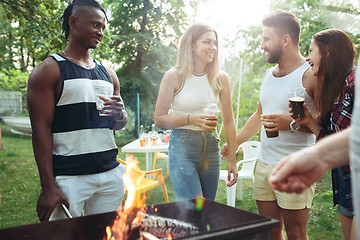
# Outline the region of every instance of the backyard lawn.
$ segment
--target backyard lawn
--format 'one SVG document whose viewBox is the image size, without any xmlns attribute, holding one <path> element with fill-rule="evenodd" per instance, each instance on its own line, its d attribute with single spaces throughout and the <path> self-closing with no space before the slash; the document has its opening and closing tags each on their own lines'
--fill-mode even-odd
<svg viewBox="0 0 360 240">
<path fill-rule="evenodd" d="M 36 215 L 36 203 L 38 195 L 40 189 L 38 172 L 32 151 L 31 139 L 12 134 L 7 126 L 1 123 L 3 149 L 0 152 L 0 228 L 4 228 L 21 225 L 39 222 Z M 320 239 L 333 240 L 343 239 L 337 211 L 332 206 L 332 198 L 330 174 L 328 173 L 317 185 L 316 196 L 313 202 L 309 224 L 309 239 L 314 240 Z M 255 202 L 252 198 L 252 185 L 250 180 L 243 180 L 243 201 L 236 200 L 236 207 L 242 209 L 252 212 L 257 213 Z M 164 203 L 161 187 L 158 187 L 153 190 L 149 191 L 146 200 L 147 205 Z M 170 202 L 176 201 L 171 183 L 170 178 L 166 176 L 166 166 L 165 161 L 158 160 L 158 166 L 162 168 L 164 174 Z M 226 204 L 226 187 L 222 180 L 219 184 L 216 201 L 221 203 Z M 140 163 L 140 168 L 145 169 L 145 156 L 142 154 L 135 154 Z M 124 154 L 119 151 L 119 158 L 124 159 Z M 222 168 L 226 169 L 226 161 L 222 161 Z M 238 156 L 240 160 L 242 156 Z"/>
</svg>

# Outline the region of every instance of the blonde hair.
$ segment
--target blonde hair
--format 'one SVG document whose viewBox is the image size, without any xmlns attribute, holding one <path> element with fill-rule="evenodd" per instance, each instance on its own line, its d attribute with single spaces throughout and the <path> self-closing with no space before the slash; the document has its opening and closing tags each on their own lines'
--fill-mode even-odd
<svg viewBox="0 0 360 240">
<path fill-rule="evenodd" d="M 214 32 L 217 40 L 218 40 L 218 36 L 216 31 L 214 29 L 207 25 L 199 23 L 196 23 L 186 30 L 184 34 L 182 35 L 178 52 L 177 61 L 175 68 L 176 69 L 181 80 L 184 80 L 190 76 L 193 72 L 193 56 L 192 47 L 193 45 L 201 35 L 207 32 Z M 206 70 L 207 77 L 211 87 L 216 95 L 220 93 L 223 88 L 221 83 L 219 62 L 218 51 L 216 51 L 213 62 L 208 64 Z M 218 50 L 218 41 L 216 41 L 216 46 Z"/>
</svg>

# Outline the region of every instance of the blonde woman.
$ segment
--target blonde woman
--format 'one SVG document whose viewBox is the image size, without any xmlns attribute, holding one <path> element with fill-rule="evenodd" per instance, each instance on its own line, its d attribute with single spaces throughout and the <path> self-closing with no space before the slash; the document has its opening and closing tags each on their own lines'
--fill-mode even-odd
<svg viewBox="0 0 360 240">
<path fill-rule="evenodd" d="M 203 109 L 210 101 L 220 105 L 229 151 L 228 176 L 230 180 L 229 187 L 237 182 L 236 149 L 236 131 L 232 107 L 230 79 L 226 73 L 219 70 L 218 45 L 218 37 L 215 29 L 203 24 L 194 24 L 183 34 L 180 44 L 176 66 L 165 73 L 161 83 L 155 110 L 155 123 L 159 128 L 173 129 L 170 139 L 169 148 L 169 166 L 170 176 L 177 200 L 183 200 L 203 197 L 211 200 L 215 200 L 218 183 L 220 166 L 220 152 L 219 139 L 213 119 L 214 115 L 204 114 Z M 172 114 L 168 114 L 171 105 Z"/>
</svg>

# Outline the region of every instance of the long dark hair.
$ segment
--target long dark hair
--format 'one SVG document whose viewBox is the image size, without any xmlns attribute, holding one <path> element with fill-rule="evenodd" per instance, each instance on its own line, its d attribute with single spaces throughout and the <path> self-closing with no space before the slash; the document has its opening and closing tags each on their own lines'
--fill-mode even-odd
<svg viewBox="0 0 360 240">
<path fill-rule="evenodd" d="M 101 10 L 104 14 L 106 18 L 107 22 L 108 20 L 108 19 L 105 11 L 100 4 L 100 3 L 94 0 L 74 0 L 65 10 L 63 15 L 61 17 L 62 21 L 63 19 L 62 28 L 64 34 L 65 32 L 65 37 L 67 41 L 70 31 L 70 27 L 68 21 L 69 21 L 69 17 L 72 15 L 74 8 L 79 7 L 90 7 L 95 8 Z"/>
<path fill-rule="evenodd" d="M 318 84 L 317 93 L 315 98 L 315 102 L 321 118 L 324 118 L 331 109 L 335 101 L 344 85 L 346 77 L 354 70 L 354 64 L 355 52 L 353 44 L 349 36 L 343 31 L 336 29 L 329 29 L 316 33 L 313 37 L 313 39 L 317 45 L 320 51 L 321 57 L 318 75 L 317 78 Z"/>
</svg>

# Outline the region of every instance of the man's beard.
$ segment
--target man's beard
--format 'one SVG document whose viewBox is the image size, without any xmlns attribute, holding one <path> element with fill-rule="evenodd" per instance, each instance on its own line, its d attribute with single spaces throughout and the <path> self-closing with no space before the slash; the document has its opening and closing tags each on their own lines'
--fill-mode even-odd
<svg viewBox="0 0 360 240">
<path fill-rule="evenodd" d="M 278 48 L 272 51 L 269 50 L 269 58 L 267 60 L 268 63 L 278 63 L 280 58 L 281 57 L 283 52 L 280 45 L 279 47 L 278 45 Z"/>
</svg>

